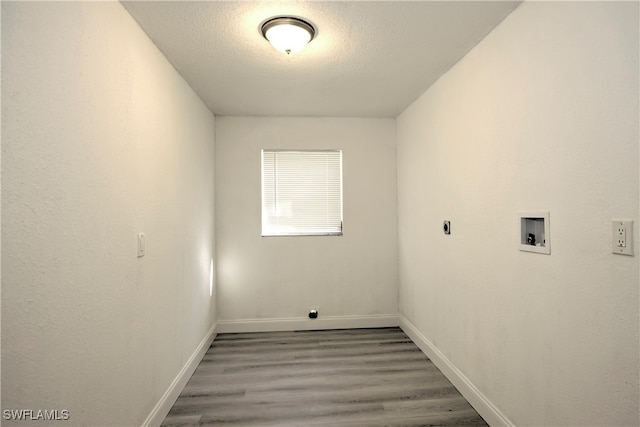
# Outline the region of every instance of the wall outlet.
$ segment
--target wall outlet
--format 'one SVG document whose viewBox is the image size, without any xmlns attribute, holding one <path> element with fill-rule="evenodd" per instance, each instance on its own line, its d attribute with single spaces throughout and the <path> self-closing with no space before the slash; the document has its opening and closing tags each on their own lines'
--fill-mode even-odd
<svg viewBox="0 0 640 427">
<path fill-rule="evenodd" d="M 617 238 L 616 246 L 619 247 L 626 247 L 626 227 L 621 225 L 619 225 L 615 228 L 617 228 L 616 232 Z"/>
<path fill-rule="evenodd" d="M 612 253 L 633 256 L 633 220 L 612 220 Z"/>
<path fill-rule="evenodd" d="M 319 313 L 318 307 L 311 307 L 309 310 L 309 318 L 314 319 L 318 317 Z"/>
</svg>

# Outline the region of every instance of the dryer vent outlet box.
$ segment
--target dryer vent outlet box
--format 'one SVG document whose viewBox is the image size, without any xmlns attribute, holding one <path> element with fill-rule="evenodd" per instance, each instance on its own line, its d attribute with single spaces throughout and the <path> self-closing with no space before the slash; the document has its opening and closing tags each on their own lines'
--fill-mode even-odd
<svg viewBox="0 0 640 427">
<path fill-rule="evenodd" d="M 550 254 L 550 235 L 549 212 L 526 212 L 520 214 L 520 250 L 522 251 L 546 254 Z"/>
</svg>

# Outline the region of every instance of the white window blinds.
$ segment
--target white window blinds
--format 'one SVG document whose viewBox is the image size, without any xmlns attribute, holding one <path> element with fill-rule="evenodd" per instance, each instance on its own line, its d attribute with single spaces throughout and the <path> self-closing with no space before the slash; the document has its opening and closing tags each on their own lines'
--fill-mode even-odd
<svg viewBox="0 0 640 427">
<path fill-rule="evenodd" d="M 302 150 L 266 150 L 262 151 L 262 236 L 310 235 L 342 235 L 342 152 L 338 150 L 308 151 Z"/>
</svg>

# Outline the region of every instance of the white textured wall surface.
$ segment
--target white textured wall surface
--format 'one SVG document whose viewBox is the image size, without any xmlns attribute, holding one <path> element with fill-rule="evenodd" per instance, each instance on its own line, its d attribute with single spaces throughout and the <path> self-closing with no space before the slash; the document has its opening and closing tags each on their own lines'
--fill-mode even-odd
<svg viewBox="0 0 640 427">
<path fill-rule="evenodd" d="M 395 136 L 395 121 L 390 119 L 284 118 L 266 117 L 262 118 L 216 117 L 216 239 L 218 259 L 219 315 L 221 321 L 257 319 L 305 319 L 310 306 L 319 306 L 320 317 L 335 316 L 397 314 L 397 266 Z M 278 237 L 261 237 L 261 148 L 343 149 L 344 236 Z"/>
<path fill-rule="evenodd" d="M 73 2 L 59 3 L 3 2 L 2 13 L 2 409 L 68 410 L 71 419 L 62 425 L 140 426 L 215 322 L 215 294 L 210 296 L 209 269 L 214 249 L 214 117 L 118 2 Z M 146 232 L 146 257 L 137 258 L 136 233 Z"/>
<path fill-rule="evenodd" d="M 638 79 L 638 2 L 533 2 L 524 3 L 398 118 L 398 161 L 400 312 L 507 417 L 517 426 L 534 425 L 639 425 L 638 405 L 639 401 L 639 248 Z M 551 255 L 544 255 L 518 251 L 518 211 L 550 211 Z M 611 254 L 611 218 L 634 219 L 635 258 Z M 452 235 L 443 235 L 442 220 L 451 219 Z"/>
</svg>

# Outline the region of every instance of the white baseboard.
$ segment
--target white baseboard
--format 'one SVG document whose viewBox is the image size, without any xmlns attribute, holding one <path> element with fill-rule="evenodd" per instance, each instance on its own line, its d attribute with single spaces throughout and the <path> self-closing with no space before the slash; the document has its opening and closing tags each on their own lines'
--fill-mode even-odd
<svg viewBox="0 0 640 427">
<path fill-rule="evenodd" d="M 316 319 L 299 318 L 252 319 L 219 321 L 212 326 L 192 355 L 153 409 L 141 427 L 159 427 L 177 399 L 218 333 L 260 332 L 277 331 L 310 330 L 359 328 L 393 327 L 399 326 L 434 363 L 478 412 L 490 426 L 503 426 L 514 427 L 513 423 L 476 388 L 474 384 L 433 345 L 412 323 L 402 316 L 387 314 L 389 315 L 353 316 L 329 316 Z"/>
<path fill-rule="evenodd" d="M 378 315 L 331 316 L 324 316 L 320 315 L 317 319 L 302 318 L 282 318 L 260 319 L 224 320 L 218 320 L 218 333 L 259 332 L 309 330 L 338 329 L 361 328 L 394 327 L 398 326 L 398 315 L 394 314 Z"/>
<path fill-rule="evenodd" d="M 162 423 L 182 391 L 195 370 L 207 351 L 217 334 L 217 324 L 214 323 L 192 355 L 166 391 L 143 423 L 141 427 L 159 427 Z"/>
<path fill-rule="evenodd" d="M 422 335 L 414 325 L 401 315 L 399 317 L 399 325 L 402 329 L 443 373 L 485 420 L 491 426 L 507 426 L 511 427 L 515 425 L 493 404 L 492 404 L 488 398 L 478 390 L 472 382 L 436 348 L 427 338 Z"/>
</svg>

